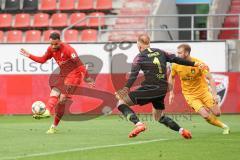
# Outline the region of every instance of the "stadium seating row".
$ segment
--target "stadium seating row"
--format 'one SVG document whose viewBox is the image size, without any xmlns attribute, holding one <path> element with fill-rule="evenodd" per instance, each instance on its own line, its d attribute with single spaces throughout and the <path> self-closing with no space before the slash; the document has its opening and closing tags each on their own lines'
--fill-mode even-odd
<svg viewBox="0 0 240 160">
<path fill-rule="evenodd" d="M 218 38 L 221 39 L 238 39 L 239 37 L 239 31 L 237 30 L 222 30 L 222 32 L 221 30 Z M 237 28 L 239 25 L 239 17 L 237 16 L 226 16 L 224 22 L 223 27 L 228 28 L 233 28 L 231 27 Z M 231 3 L 230 10 L 227 12 L 230 14 L 240 14 L 240 0 L 232 0 Z"/>
<path fill-rule="evenodd" d="M 33 15 L 33 18 L 31 18 L 31 14 L 25 13 L 20 13 L 15 15 L 15 17 L 11 14 L 6 13 L 0 14 L 0 28 L 7 28 L 11 27 L 21 29 L 32 27 L 36 28 L 47 27 L 66 27 L 70 25 L 75 23 L 80 20 L 84 21 L 76 25 L 76 27 L 96 27 L 105 25 L 105 19 L 103 18 L 96 18 L 94 17 L 104 16 L 105 14 L 101 12 L 94 12 L 89 14 L 88 16 L 92 16 L 92 18 L 87 19 L 83 19 L 87 17 L 85 13 L 79 13 L 73 13 L 68 17 L 68 13 L 54 13 L 50 18 L 50 15 L 46 13 L 37 13 Z"/>
<path fill-rule="evenodd" d="M 71 10 L 83 10 L 87 11 L 92 10 L 111 10 L 112 8 L 112 0 L 57 0 L 40 0 L 42 1 L 34 0 L 23 0 L 23 4 L 21 6 L 21 1 L 19 0 L 5 0 L 5 4 L 2 4 L 2 0 L 0 0 L 1 3 L 0 3 L 2 7 L 0 7 L 1 10 L 7 12 L 15 12 L 22 11 L 27 12 L 29 11 L 34 12 L 38 10 L 43 11 L 53 11 L 60 10 L 64 11 Z"/>
<path fill-rule="evenodd" d="M 42 32 L 39 30 L 29 30 L 25 32 L 23 32 L 20 30 L 11 30 L 13 31 L 8 31 L 4 33 L 3 31 L 0 31 L 0 43 L 33 43 L 48 42 L 49 40 L 49 35 L 53 32 L 61 32 L 58 30 L 46 30 Z M 71 30 L 67 30 L 64 35 L 64 41 L 69 42 L 95 42 L 97 41 L 97 37 L 98 31 L 93 29 L 88 29 L 82 30 L 80 33 L 78 30 L 72 29 Z"/>
</svg>

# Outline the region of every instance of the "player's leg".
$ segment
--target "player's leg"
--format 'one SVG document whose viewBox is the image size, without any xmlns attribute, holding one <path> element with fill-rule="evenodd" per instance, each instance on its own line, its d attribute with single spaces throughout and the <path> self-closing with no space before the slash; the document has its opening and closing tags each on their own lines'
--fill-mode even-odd
<svg viewBox="0 0 240 160">
<path fill-rule="evenodd" d="M 70 85 L 65 88 L 64 93 L 61 93 L 59 97 L 59 101 L 55 109 L 54 119 L 53 123 L 47 132 L 49 134 L 55 133 L 56 131 L 57 126 L 58 128 L 59 123 L 61 120 L 64 114 L 66 105 L 68 101 L 69 101 L 76 90 L 77 88 L 78 87 L 74 85 Z M 77 82 L 81 83 L 80 82 L 79 79 Z"/>
<path fill-rule="evenodd" d="M 146 130 L 146 125 L 140 121 L 136 114 L 135 113 L 129 106 L 129 105 L 124 102 L 125 101 L 119 100 L 117 106 L 119 111 L 130 121 L 135 125 L 135 127 L 129 134 L 129 138 L 135 137 L 140 133 Z"/>
<path fill-rule="evenodd" d="M 218 117 L 221 116 L 221 110 L 218 104 L 215 105 L 209 108 L 214 115 Z"/>
<path fill-rule="evenodd" d="M 202 94 L 202 96 L 200 97 L 204 105 L 204 106 L 208 107 L 208 108 L 214 115 L 218 117 L 219 116 L 221 115 L 221 110 L 219 104 L 218 106 L 218 102 L 215 102 L 215 101 L 211 93 L 209 92 L 205 92 L 207 93 Z"/>
<path fill-rule="evenodd" d="M 137 97 L 139 93 L 138 91 L 134 91 L 135 92 L 130 92 L 130 93 L 125 95 L 122 100 L 119 97 L 118 101 L 119 100 L 117 104 L 118 110 L 130 121 L 135 125 L 135 127 L 129 134 L 129 138 L 135 137 L 140 133 L 146 130 L 146 128 L 145 124 L 141 122 L 135 113 L 130 107 L 131 106 L 135 104 L 137 104 L 136 97 Z M 135 93 L 137 92 L 137 94 Z"/>
<path fill-rule="evenodd" d="M 222 125 L 222 123 L 221 123 L 216 119 L 214 115 L 210 114 L 209 109 L 204 107 L 205 105 L 204 106 L 203 102 L 200 97 L 197 98 L 189 96 L 187 98 L 185 97 L 187 101 L 187 102 L 195 111 L 196 112 L 202 117 L 209 123 L 215 126 L 221 127 Z"/>
<path fill-rule="evenodd" d="M 58 105 L 55 107 L 55 111 L 53 124 L 51 125 L 49 129 L 46 133 L 48 134 L 52 134 L 56 133 L 57 130 L 55 129 L 58 127 L 59 123 L 60 122 L 62 117 L 63 117 L 65 109 L 65 105 L 67 100 L 67 96 L 65 94 L 61 94 L 60 96 Z"/>
<path fill-rule="evenodd" d="M 207 110 L 209 114 L 208 115 L 204 117 L 207 121 L 209 123 L 213 125 L 217 126 L 221 128 L 223 128 L 223 134 L 228 134 L 230 133 L 230 129 L 226 124 L 219 120 L 216 116 L 220 116 L 221 112 L 219 105 L 215 103 L 215 102 L 211 94 L 212 93 L 207 93 L 203 94 L 205 95 L 202 99 L 203 102 L 206 107 L 206 108 L 200 110 L 201 113 L 201 110 L 204 110 L 204 113 L 206 109 Z"/>
<path fill-rule="evenodd" d="M 53 87 L 50 93 L 50 96 L 46 104 L 46 111 L 41 115 L 33 115 L 33 118 L 38 119 L 46 118 L 50 117 L 50 115 L 53 111 L 53 110 L 58 103 L 60 94 L 61 94 L 61 92 L 58 88 L 54 87 L 54 89 Z"/>
<path fill-rule="evenodd" d="M 210 111 L 209 113 L 205 107 L 201 107 L 197 112 L 198 113 L 209 123 L 215 126 L 217 126 L 221 128 L 225 128 L 223 127 L 227 126 L 218 119 L 217 118 L 215 115 L 211 114 L 211 113 Z"/>
<path fill-rule="evenodd" d="M 55 88 L 52 88 L 50 95 L 50 96 L 47 102 L 46 107 L 52 114 L 53 110 L 57 104 L 59 100 L 59 98 L 61 94 L 61 92 L 58 88 L 54 87 Z"/>
<path fill-rule="evenodd" d="M 153 116 L 155 120 L 156 121 L 160 123 L 165 125 L 165 126 L 170 128 L 171 130 L 176 131 L 180 134 L 185 138 L 187 139 L 191 139 L 192 138 L 191 134 L 192 133 L 187 130 L 180 127 L 178 123 L 177 123 L 172 119 L 164 114 L 165 105 L 164 104 L 164 97 L 160 98 L 159 99 L 152 102 L 153 106 L 152 110 Z"/>
</svg>

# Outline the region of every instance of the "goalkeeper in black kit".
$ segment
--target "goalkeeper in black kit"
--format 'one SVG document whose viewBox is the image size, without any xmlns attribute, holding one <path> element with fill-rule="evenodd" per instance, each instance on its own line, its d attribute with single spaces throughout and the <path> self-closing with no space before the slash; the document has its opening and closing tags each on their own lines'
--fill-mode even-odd
<svg viewBox="0 0 240 160">
<path fill-rule="evenodd" d="M 135 57 L 132 66 L 130 75 L 128 80 L 124 88 L 119 90 L 115 93 L 118 100 L 117 106 L 119 111 L 133 123 L 135 127 L 129 134 L 129 138 L 136 137 L 140 133 L 146 130 L 146 124 L 142 123 L 136 115 L 134 111 L 129 106 L 136 105 L 143 105 L 151 103 L 153 107 L 153 115 L 155 120 L 163 124 L 173 130 L 179 132 L 180 135 L 187 139 L 192 139 L 191 132 L 181 127 L 172 119 L 164 114 L 165 105 L 164 104 L 164 99 L 168 90 L 168 85 L 166 71 L 166 66 L 167 62 L 190 66 L 203 67 L 204 64 L 199 63 L 195 62 L 191 62 L 175 56 L 174 54 L 170 54 L 162 50 L 155 48 L 150 48 L 150 39 L 148 35 L 145 34 L 138 36 L 137 45 L 140 53 Z M 133 91 L 129 91 L 131 87 L 137 78 L 140 70 L 142 70 L 144 75 L 145 80 L 142 82 L 140 87 Z"/>
</svg>

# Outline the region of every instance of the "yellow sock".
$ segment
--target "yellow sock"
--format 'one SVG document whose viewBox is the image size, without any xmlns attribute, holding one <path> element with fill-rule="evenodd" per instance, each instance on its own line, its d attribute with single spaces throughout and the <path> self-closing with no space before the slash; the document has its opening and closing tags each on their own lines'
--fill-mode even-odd
<svg viewBox="0 0 240 160">
<path fill-rule="evenodd" d="M 206 120 L 207 122 L 215 126 L 217 126 L 221 128 L 225 128 L 226 125 L 223 123 L 218 119 L 217 118 L 216 116 L 212 115 L 210 115 Z"/>
</svg>

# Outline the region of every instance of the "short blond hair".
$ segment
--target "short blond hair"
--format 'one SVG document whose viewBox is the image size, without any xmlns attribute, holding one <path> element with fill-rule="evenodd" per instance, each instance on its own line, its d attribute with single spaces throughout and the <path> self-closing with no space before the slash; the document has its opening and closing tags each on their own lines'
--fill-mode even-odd
<svg viewBox="0 0 240 160">
<path fill-rule="evenodd" d="M 150 43 L 150 37 L 146 34 L 142 34 L 138 36 L 138 42 L 142 44 L 143 45 L 149 45 Z"/>
</svg>

